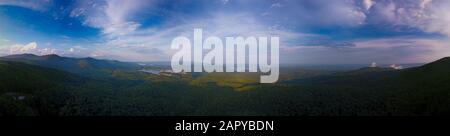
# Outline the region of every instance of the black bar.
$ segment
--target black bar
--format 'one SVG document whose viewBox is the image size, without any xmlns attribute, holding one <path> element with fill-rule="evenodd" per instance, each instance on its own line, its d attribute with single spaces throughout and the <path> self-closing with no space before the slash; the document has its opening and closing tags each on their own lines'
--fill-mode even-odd
<svg viewBox="0 0 450 136">
<path fill-rule="evenodd" d="M 207 135 L 226 134 L 233 135 L 237 134 L 252 135 L 281 135 L 311 133 L 352 132 L 362 131 L 367 132 L 394 131 L 403 132 L 426 131 L 444 131 L 450 128 L 449 124 L 450 118 L 446 117 L 241 117 L 243 116 L 235 117 L 195 117 L 188 116 L 184 117 L 0 117 L 0 130 L 13 130 L 18 132 L 23 131 L 50 131 L 73 132 L 90 132 L 94 131 L 104 133 L 145 133 L 151 134 L 156 133 L 164 135 Z M 217 125 L 219 121 L 273 121 L 273 130 L 252 131 L 234 130 L 218 131 L 220 130 L 210 128 L 205 134 L 200 131 L 179 131 L 175 130 L 176 124 L 183 121 L 188 122 L 205 122 Z"/>
</svg>

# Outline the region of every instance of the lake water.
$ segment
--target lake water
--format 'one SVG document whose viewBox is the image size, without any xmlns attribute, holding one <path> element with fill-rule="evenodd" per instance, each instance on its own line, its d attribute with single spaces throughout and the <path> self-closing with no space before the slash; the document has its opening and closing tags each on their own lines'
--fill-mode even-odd
<svg viewBox="0 0 450 136">
<path fill-rule="evenodd" d="M 159 75 L 160 74 L 160 70 L 150 69 L 144 69 L 142 70 L 138 70 L 140 71 L 148 73 L 153 74 Z"/>
</svg>

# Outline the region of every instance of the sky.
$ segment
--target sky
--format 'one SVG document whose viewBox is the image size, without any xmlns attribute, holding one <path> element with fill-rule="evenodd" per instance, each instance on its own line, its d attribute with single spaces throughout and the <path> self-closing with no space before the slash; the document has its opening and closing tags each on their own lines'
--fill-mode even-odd
<svg viewBox="0 0 450 136">
<path fill-rule="evenodd" d="M 204 37 L 211 36 L 224 37 L 275 36 L 280 37 L 280 63 L 307 64 L 370 64 L 374 62 L 383 64 L 426 63 L 450 55 L 450 11 L 450 1 L 446 0 L 0 0 L 0 56 L 15 54 L 30 53 L 39 55 L 54 54 L 71 57 L 91 57 L 103 59 L 112 59 L 124 61 L 170 61 L 171 57 L 176 51 L 170 49 L 171 41 L 178 36 L 192 36 L 195 28 L 202 28 Z"/>
</svg>

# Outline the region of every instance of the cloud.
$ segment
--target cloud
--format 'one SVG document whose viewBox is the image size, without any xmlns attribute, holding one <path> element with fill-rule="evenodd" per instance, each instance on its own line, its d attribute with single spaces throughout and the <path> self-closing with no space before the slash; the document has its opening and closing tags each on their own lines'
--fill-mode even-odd
<svg viewBox="0 0 450 136">
<path fill-rule="evenodd" d="M 450 6 L 450 1 L 447 1 L 439 3 L 433 3 L 429 0 L 423 0 L 423 3 L 420 5 L 425 9 L 426 14 L 426 18 L 427 20 L 421 21 L 424 23 L 418 24 L 418 27 L 428 32 L 435 32 L 445 34 L 450 37 L 450 12 L 448 12 L 448 10 Z M 433 8 L 430 8 L 426 9 L 428 5 L 427 6 L 428 3 L 432 4 L 433 4 Z"/>
<path fill-rule="evenodd" d="M 351 63 L 358 64 L 369 64 L 372 62 L 377 62 L 381 64 L 396 64 L 430 62 L 441 58 L 446 57 L 450 54 L 450 43 L 448 39 L 431 39 L 412 37 L 399 37 L 395 38 L 389 38 L 353 41 L 354 47 L 336 48 L 324 45 L 322 46 L 314 46 L 302 45 L 280 48 L 280 60 L 285 63 L 328 64 L 347 64 Z"/>
<path fill-rule="evenodd" d="M 27 8 L 40 11 L 45 11 L 48 7 L 51 4 L 52 0 L 4 0 L 0 1 L 0 6 L 5 5 L 11 6 L 15 6 Z"/>
<path fill-rule="evenodd" d="M 92 51 L 93 52 L 97 49 L 93 48 L 88 48 L 81 46 L 78 45 L 69 47 L 66 49 L 56 50 L 59 55 L 71 57 L 98 57 L 93 55 L 92 56 Z"/>
<path fill-rule="evenodd" d="M 281 26 L 288 27 L 305 29 L 324 28 L 332 27 L 337 28 L 357 28 L 363 26 L 374 26 L 383 28 L 387 28 L 391 31 L 395 32 L 402 31 L 411 31 L 412 28 L 425 33 L 440 34 L 450 36 L 450 12 L 448 12 L 450 5 L 450 1 L 446 0 L 353 0 L 335 1 L 323 0 L 305 1 L 286 0 L 282 1 L 277 1 L 271 4 L 261 15 L 267 18 L 265 21 L 272 22 L 280 22 Z M 274 8 L 274 7 L 284 6 L 281 8 Z M 403 27 L 409 29 L 398 29 Z"/>
<path fill-rule="evenodd" d="M 278 36 L 283 37 L 281 41 L 283 46 L 289 44 L 289 41 L 293 41 L 303 37 L 313 37 L 314 35 L 292 32 L 285 30 L 280 30 L 270 26 L 260 23 L 254 18 L 247 14 L 233 14 L 235 15 L 217 13 L 208 18 L 197 20 L 193 20 L 187 21 L 174 27 L 160 28 L 152 28 L 136 30 L 121 36 L 119 38 L 107 40 L 105 46 L 99 47 L 100 49 L 94 54 L 98 56 L 110 56 L 119 57 L 125 60 L 136 60 L 141 61 L 158 60 L 170 60 L 170 56 L 175 52 L 169 48 L 172 40 L 178 36 L 192 37 L 194 28 L 202 28 L 204 39 L 209 36 L 216 36 L 222 38 L 233 36 L 231 37 L 241 36 L 245 37 L 252 36 Z"/>
<path fill-rule="evenodd" d="M 140 23 L 132 20 L 136 13 L 143 10 L 152 4 L 148 1 L 136 0 L 127 0 L 127 2 L 123 2 L 122 0 L 104 0 L 94 1 L 82 0 L 76 3 L 77 6 L 70 14 L 71 17 L 84 17 L 84 24 L 92 27 L 101 29 L 104 34 L 111 37 L 115 37 L 127 34 L 134 31 L 140 27 Z"/>
<path fill-rule="evenodd" d="M 262 15 L 266 15 L 267 20 L 273 22 L 282 22 L 283 25 L 289 25 L 293 27 L 307 28 L 320 26 L 323 27 L 329 26 L 352 27 L 357 26 L 364 23 L 366 17 L 362 10 L 357 6 L 357 1 L 347 0 L 343 1 L 329 0 L 318 0 L 308 1 L 286 0 L 272 3 L 269 7 Z M 279 7 L 282 6 L 282 8 L 273 8 L 275 7 Z M 259 2 L 258 0 L 253 2 Z"/>
<path fill-rule="evenodd" d="M 10 52 L 6 55 L 17 54 L 22 54 L 26 53 L 40 55 L 56 54 L 64 56 L 73 57 L 88 57 L 86 56 L 95 57 L 91 54 L 97 50 L 93 48 L 88 48 L 80 46 L 73 46 L 66 49 L 62 48 L 59 49 L 50 47 L 40 47 L 34 42 L 33 42 L 26 45 L 15 44 L 10 47 Z"/>
<path fill-rule="evenodd" d="M 418 50 L 429 51 L 429 48 L 411 46 L 421 41 L 410 41 L 403 39 L 395 39 L 400 43 L 390 43 L 394 41 L 384 39 L 380 41 L 372 40 L 354 42 L 340 41 L 335 41 L 323 35 L 304 33 L 297 31 L 291 31 L 291 26 L 313 26 L 354 27 L 369 24 L 405 25 L 422 29 L 428 31 L 434 30 L 417 21 L 414 17 L 425 13 L 431 1 L 412 2 L 408 1 L 373 0 L 355 1 L 326 1 L 322 0 L 312 1 L 279 1 L 267 4 L 265 9 L 260 5 L 253 5 L 257 8 L 265 10 L 253 10 L 238 9 L 231 11 L 216 11 L 209 9 L 207 13 L 201 14 L 202 18 L 196 17 L 201 15 L 187 15 L 173 11 L 166 16 L 174 24 L 166 24 L 155 27 L 142 27 L 141 23 L 134 18 L 143 10 L 155 11 L 151 5 L 145 5 L 140 1 L 131 1 L 124 5 L 114 0 L 102 2 L 83 2 L 81 6 L 72 12 L 73 17 L 84 16 L 85 24 L 102 30 L 105 40 L 104 45 L 95 47 L 88 55 L 99 57 L 112 57 L 117 59 L 146 61 L 151 60 L 169 60 L 173 52 L 169 48 L 172 39 L 177 36 L 192 36 L 194 28 L 203 28 L 204 37 L 211 36 L 225 37 L 230 36 L 281 36 L 281 46 L 288 52 L 295 52 L 294 56 L 300 53 L 308 54 L 310 58 L 329 60 L 334 60 L 340 63 L 351 60 L 358 62 L 363 62 L 381 59 L 376 57 L 377 51 L 384 52 L 395 58 L 405 58 L 393 52 L 399 52 L 410 55 L 404 52 L 410 51 L 410 54 L 416 53 L 421 54 Z M 247 3 L 241 2 L 241 6 L 250 7 Z M 411 45 L 401 46 L 400 42 Z M 423 62 L 423 58 L 413 57 Z M 260 11 L 268 13 L 261 16 Z M 311 52 L 301 51 L 304 49 Z M 357 54 L 367 54 L 362 56 Z M 397 59 L 403 61 L 410 61 Z"/>
<path fill-rule="evenodd" d="M 104 41 L 103 45 L 95 47 L 93 52 L 90 53 L 91 56 L 104 57 L 112 57 L 116 59 L 145 61 L 158 59 L 161 60 L 170 60 L 170 56 L 174 52 L 169 49 L 172 39 L 178 36 L 192 36 L 194 28 L 202 28 L 204 31 L 204 36 L 217 36 L 223 38 L 227 36 L 270 36 L 274 35 L 282 37 L 282 42 L 287 43 L 281 45 L 287 45 L 290 41 L 294 41 L 304 37 L 313 36 L 312 35 L 294 32 L 283 28 L 279 28 L 275 25 L 265 23 L 252 13 L 242 12 L 236 12 L 210 11 L 201 15 L 187 15 L 181 11 L 170 11 L 165 17 L 169 19 L 168 23 L 154 27 L 142 27 L 142 24 L 135 20 L 141 12 L 151 12 L 163 10 L 152 6 L 160 1 L 148 3 L 143 3 L 142 1 L 134 0 L 128 2 L 124 5 L 122 2 L 113 0 L 98 2 L 82 2 L 78 3 L 78 7 L 72 11 L 71 17 L 80 17 L 84 19 L 85 25 L 101 29 Z"/>
<path fill-rule="evenodd" d="M 403 69 L 403 66 L 395 65 L 397 64 L 393 64 L 388 67 L 398 70 L 399 69 Z"/>
<path fill-rule="evenodd" d="M 450 14 L 448 10 L 450 6 L 450 1 L 444 0 L 379 0 L 372 4 L 371 2 L 369 12 L 366 13 L 367 18 L 366 22 L 373 25 L 390 26 L 396 27 L 399 26 L 405 26 L 418 29 L 428 33 L 436 33 L 448 36 L 450 36 L 450 18 Z"/>
<path fill-rule="evenodd" d="M 33 43 L 30 43 L 20 48 L 20 52 L 25 52 L 33 50 L 37 48 L 37 44 L 35 42 L 31 42 Z"/>
<path fill-rule="evenodd" d="M 220 1 L 224 4 L 227 4 L 230 0 L 222 0 Z"/>
<path fill-rule="evenodd" d="M 20 44 L 15 44 L 9 47 L 9 55 L 14 54 L 22 54 L 27 53 L 40 55 L 55 54 L 57 53 L 57 50 L 53 48 L 39 48 L 37 43 L 35 42 L 31 42 L 29 43 L 24 45 Z M 2 52 L 4 52 L 3 50 Z"/>
<path fill-rule="evenodd" d="M 274 3 L 269 7 L 272 8 L 280 8 L 284 6 L 282 4 L 278 2 L 279 3 Z"/>
<path fill-rule="evenodd" d="M 375 3 L 375 1 L 371 0 L 363 0 L 363 5 L 366 10 L 369 10 Z"/>
<path fill-rule="evenodd" d="M 450 53 L 450 48 L 448 48 L 450 45 L 448 39 L 428 39 L 424 38 L 404 37 L 400 37 L 398 38 L 394 38 L 378 39 L 363 41 L 355 42 L 356 47 L 355 45 L 354 49 L 359 51 L 369 53 L 373 55 L 369 56 L 361 56 L 367 58 L 383 58 L 386 60 L 381 60 L 377 62 L 394 63 L 403 63 L 426 62 L 430 62 L 439 59 L 443 57 L 447 57 Z"/>
<path fill-rule="evenodd" d="M 237 1 L 226 1 L 218 0 L 213 2 L 200 0 L 196 0 L 194 5 L 156 0 L 152 1 L 130 0 L 125 3 L 119 0 L 81 0 L 75 2 L 73 10 L 69 13 L 70 17 L 80 19 L 83 25 L 100 29 L 100 43 L 92 43 L 92 45 L 72 46 L 65 49 L 39 48 L 26 50 L 37 52 L 55 52 L 74 56 L 81 55 L 135 61 L 168 60 L 173 52 L 169 48 L 172 39 L 177 36 L 192 36 L 194 28 L 203 28 L 204 36 L 217 36 L 221 38 L 229 36 L 280 36 L 281 46 L 291 57 L 285 57 L 287 61 L 300 61 L 307 58 L 311 59 L 303 62 L 320 61 L 333 61 L 341 63 L 351 61 L 362 62 L 386 59 L 388 55 L 396 58 L 400 61 L 404 61 L 407 56 L 423 61 L 431 58 L 424 55 L 420 58 L 414 55 L 432 52 L 437 54 L 427 54 L 435 57 L 442 56 L 447 49 L 435 50 L 438 46 L 412 46 L 419 44 L 436 44 L 437 40 L 393 38 L 371 39 L 361 40 L 349 38 L 349 41 L 333 39 L 334 37 L 321 33 L 329 28 L 331 32 L 344 31 L 352 34 L 354 29 L 362 28 L 366 25 L 386 28 L 404 26 L 420 30 L 429 33 L 436 33 L 450 36 L 450 15 L 447 11 L 450 2 L 439 0 L 345 0 L 341 1 L 319 0 L 306 1 L 288 0 L 266 1 L 255 0 Z M 0 5 L 19 5 L 30 8 L 41 9 L 46 8 L 34 8 L 33 4 L 18 4 L 22 1 L 1 1 Z M 153 19 L 156 14 L 165 20 L 154 26 L 146 24 L 149 18 Z M 180 7 L 185 7 L 192 11 L 188 13 Z M 31 0 L 27 3 L 39 3 Z M 397 31 L 396 28 L 389 31 Z M 363 31 L 371 31 L 367 29 Z"/>
<path fill-rule="evenodd" d="M 33 42 L 30 43 L 25 45 L 23 45 L 17 44 L 12 46 L 11 48 L 10 46 L 10 50 L 9 53 L 12 54 L 28 53 L 33 51 L 36 50 L 37 46 L 37 43 Z"/>
</svg>

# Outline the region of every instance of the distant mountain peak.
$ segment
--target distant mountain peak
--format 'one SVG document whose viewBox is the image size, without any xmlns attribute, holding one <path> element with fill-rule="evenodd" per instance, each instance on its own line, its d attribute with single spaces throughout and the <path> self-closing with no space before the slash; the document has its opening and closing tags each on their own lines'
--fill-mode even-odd
<svg viewBox="0 0 450 136">
<path fill-rule="evenodd" d="M 56 54 L 50 54 L 46 55 L 40 56 L 46 59 L 53 59 L 58 58 L 62 58 L 62 57 Z"/>
<path fill-rule="evenodd" d="M 38 55 L 27 53 L 23 54 L 13 54 L 16 55 L 29 56 L 36 56 Z"/>
<path fill-rule="evenodd" d="M 40 57 L 34 54 L 30 54 L 26 53 L 24 54 L 14 54 L 6 56 L 3 57 L 6 58 L 15 58 L 30 57 Z"/>
<path fill-rule="evenodd" d="M 65 57 L 54 54 L 51 54 L 40 56 L 29 54 L 20 54 L 18 55 L 9 56 L 1 57 L 0 59 L 10 61 L 23 62 L 29 64 L 36 65 L 44 67 L 56 69 L 86 76 L 97 77 L 106 76 L 110 73 L 107 73 L 114 70 L 129 70 L 133 71 L 139 68 L 138 64 L 132 63 L 122 62 L 107 60 L 103 60 L 95 59 L 90 57 L 84 58 L 77 58 Z"/>
<path fill-rule="evenodd" d="M 46 54 L 48 55 L 43 55 L 43 57 L 61 57 L 59 55 L 55 54 Z"/>
<path fill-rule="evenodd" d="M 355 71 L 383 71 L 390 70 L 394 70 L 394 68 L 388 67 L 365 67 L 361 68 Z"/>
<path fill-rule="evenodd" d="M 81 58 L 84 60 L 91 60 L 89 61 L 95 60 L 99 60 L 92 57 L 87 57 L 85 58 Z"/>
<path fill-rule="evenodd" d="M 393 71 L 396 69 L 389 67 L 365 67 L 355 70 L 346 72 L 343 74 L 360 74 L 367 73 L 380 72 Z"/>
</svg>

